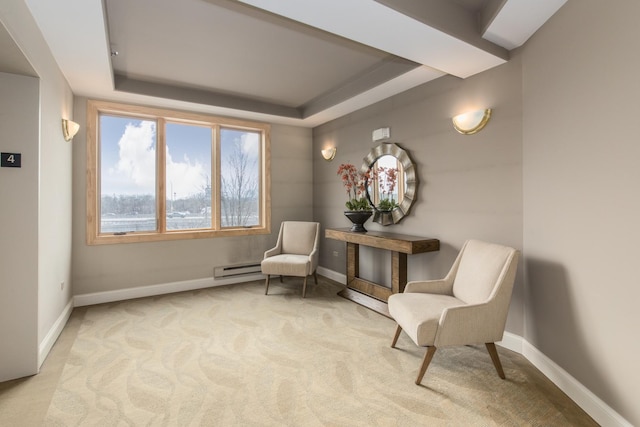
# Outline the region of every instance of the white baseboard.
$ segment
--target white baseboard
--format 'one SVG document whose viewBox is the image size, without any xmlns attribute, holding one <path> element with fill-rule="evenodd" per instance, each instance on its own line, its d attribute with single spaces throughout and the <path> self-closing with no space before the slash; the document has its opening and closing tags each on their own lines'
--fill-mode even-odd
<svg viewBox="0 0 640 427">
<path fill-rule="evenodd" d="M 324 267 L 318 267 L 317 269 L 317 273 L 342 284 L 346 284 L 346 275 L 328 269 Z"/>
<path fill-rule="evenodd" d="M 523 351 L 521 354 L 527 359 L 548 378 L 566 394 L 599 424 L 605 426 L 634 427 L 630 423 L 572 376 L 549 358 L 528 342 L 522 338 L 523 346 Z"/>
<path fill-rule="evenodd" d="M 503 336 L 503 340 L 495 343 L 500 346 L 518 353 L 523 355 L 523 343 L 524 339 L 518 335 L 505 331 Z"/>
<path fill-rule="evenodd" d="M 38 349 L 38 356 L 37 365 L 39 370 L 66 324 L 72 312 L 74 306 L 72 298 L 65 307 L 60 315 L 44 338 L 40 343 Z"/>
<path fill-rule="evenodd" d="M 215 280 L 211 277 L 207 278 L 146 286 L 108 291 L 75 295 L 73 300 L 76 307 L 92 305 L 125 300 L 146 297 L 178 292 L 194 290 L 217 286 L 219 286 L 264 279 L 265 276 L 261 274 L 252 274 Z"/>
<path fill-rule="evenodd" d="M 529 361 L 541 372 L 595 420 L 599 424 L 603 426 L 609 426 L 630 427 L 632 425 L 567 372 L 540 351 L 530 343 L 521 337 L 505 331 L 502 341 L 495 343 L 503 347 L 523 355 Z"/>
</svg>

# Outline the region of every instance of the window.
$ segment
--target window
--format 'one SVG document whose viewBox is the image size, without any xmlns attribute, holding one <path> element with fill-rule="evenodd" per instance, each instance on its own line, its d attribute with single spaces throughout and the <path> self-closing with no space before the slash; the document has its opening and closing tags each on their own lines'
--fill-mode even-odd
<svg viewBox="0 0 640 427">
<path fill-rule="evenodd" d="M 270 233 L 269 154 L 269 125 L 204 115 L 89 100 L 87 112 L 88 129 L 87 138 L 87 244 L 103 244 L 259 234 Z"/>
</svg>

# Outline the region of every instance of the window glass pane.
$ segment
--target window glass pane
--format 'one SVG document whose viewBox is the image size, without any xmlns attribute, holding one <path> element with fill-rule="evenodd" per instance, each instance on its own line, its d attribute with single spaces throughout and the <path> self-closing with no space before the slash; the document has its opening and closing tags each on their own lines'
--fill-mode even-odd
<svg viewBox="0 0 640 427">
<path fill-rule="evenodd" d="M 100 233 L 147 231 L 157 230 L 156 210 L 156 121 L 143 120 L 105 115 L 100 115 L 99 129 L 100 181 Z"/>
<path fill-rule="evenodd" d="M 259 164 L 261 141 L 260 133 L 250 131 L 222 128 L 220 146 L 221 155 L 220 187 L 221 209 L 221 227 L 252 226 L 260 225 L 259 210 L 260 197 Z"/>
<path fill-rule="evenodd" d="M 211 228 L 211 166 L 212 128 L 206 127 L 173 123 L 167 123 L 166 128 L 166 222 L 168 230 Z"/>
</svg>

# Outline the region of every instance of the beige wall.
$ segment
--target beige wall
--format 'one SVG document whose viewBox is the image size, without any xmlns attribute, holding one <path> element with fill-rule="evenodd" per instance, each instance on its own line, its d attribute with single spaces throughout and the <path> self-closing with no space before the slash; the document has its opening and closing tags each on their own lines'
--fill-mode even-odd
<svg viewBox="0 0 640 427">
<path fill-rule="evenodd" d="M 37 78 L 0 73 L 0 146 L 3 152 L 22 153 L 22 167 L 18 169 L 0 168 L 0 198 L 2 205 L 0 212 L 0 296 L 0 381 L 34 374 L 37 369 L 37 329 L 38 268 L 38 211 L 38 116 L 39 82 Z"/>
<path fill-rule="evenodd" d="M 38 266 L 39 276 L 38 306 L 39 308 L 38 331 L 39 343 L 43 341 L 71 299 L 72 295 L 71 272 L 71 255 L 72 159 L 72 142 L 65 141 L 62 133 L 61 118 L 73 119 L 73 96 L 65 79 L 52 59 L 42 66 L 50 71 L 42 73 L 40 89 L 40 143 L 39 214 L 38 240 L 39 260 Z"/>
<path fill-rule="evenodd" d="M 213 277 L 213 267 L 259 261 L 263 258 L 264 251 L 274 245 L 281 221 L 286 219 L 312 220 L 312 170 L 311 129 L 273 125 L 271 131 L 272 226 L 272 235 L 214 238 L 165 242 L 91 246 L 86 245 L 85 223 L 86 203 L 86 183 L 85 179 L 86 163 L 86 98 L 76 98 L 75 103 L 75 115 L 84 126 L 74 140 L 73 255 L 73 272 L 74 294 L 78 295 Z"/>
<path fill-rule="evenodd" d="M 640 113 L 638 73 L 640 67 L 639 28 L 640 2 L 633 0 L 606 2 L 599 0 L 569 1 L 527 44 L 523 52 L 524 122 L 524 252 L 526 256 L 527 288 L 525 338 L 635 426 L 640 424 L 638 396 L 640 340 L 638 331 L 640 290 L 637 268 L 640 236 L 640 142 L 636 123 Z"/>
<path fill-rule="evenodd" d="M 341 163 L 350 162 L 360 167 L 364 157 L 375 144 L 372 140 L 372 131 L 380 127 L 391 127 L 391 142 L 396 142 L 409 153 L 417 167 L 419 181 L 417 199 L 409 215 L 398 224 L 384 227 L 370 221 L 366 225 L 367 229 L 438 238 L 441 242 L 441 252 L 408 256 L 408 279 L 413 280 L 443 277 L 449 269 L 463 242 L 470 238 L 477 238 L 522 248 L 522 195 L 521 60 L 516 56 L 509 63 L 465 80 L 449 77 L 444 77 L 314 129 L 314 216 L 325 227 L 346 227 L 350 224 L 343 214 L 346 195 L 336 171 Z M 494 118 L 482 132 L 469 136 L 460 135 L 452 128 L 451 117 L 473 106 L 494 107 Z M 388 254 L 361 247 L 361 277 L 387 284 L 390 278 Z M 320 266 L 345 274 L 344 243 L 323 238 L 321 250 Z M 523 282 L 520 268 L 506 329 L 518 335 L 523 335 Z M 319 155 L 321 149 L 331 145 L 337 146 L 337 157 L 331 162 L 324 161 Z"/>
</svg>

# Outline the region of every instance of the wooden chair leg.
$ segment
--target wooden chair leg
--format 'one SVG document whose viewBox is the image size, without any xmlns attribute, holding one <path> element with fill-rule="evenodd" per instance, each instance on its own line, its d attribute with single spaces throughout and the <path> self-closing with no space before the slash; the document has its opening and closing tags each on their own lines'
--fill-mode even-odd
<svg viewBox="0 0 640 427">
<path fill-rule="evenodd" d="M 283 275 L 280 275 L 280 283 L 283 283 Z"/>
<path fill-rule="evenodd" d="M 315 270 L 313 274 L 314 276 L 315 283 L 317 286 L 318 282 L 317 273 Z"/>
<path fill-rule="evenodd" d="M 267 275 L 265 283 L 265 295 L 267 295 L 269 286 L 269 281 L 270 275 Z"/>
<path fill-rule="evenodd" d="M 496 343 L 485 343 L 485 345 L 490 355 L 496 370 L 498 374 L 501 379 L 505 379 L 506 378 L 499 358 L 495 344 Z"/>
<path fill-rule="evenodd" d="M 420 384 L 427 369 L 437 349 L 435 346 L 429 346 L 424 357 L 424 359 L 417 378 L 415 382 L 416 386 Z"/>
<path fill-rule="evenodd" d="M 394 348 L 395 348 L 396 344 L 402 330 L 402 328 L 398 325 L 392 342 L 391 347 Z"/>
<path fill-rule="evenodd" d="M 305 298 L 306 293 L 307 277 L 309 276 L 305 276 L 304 278 L 302 294 L 302 298 Z"/>
</svg>

